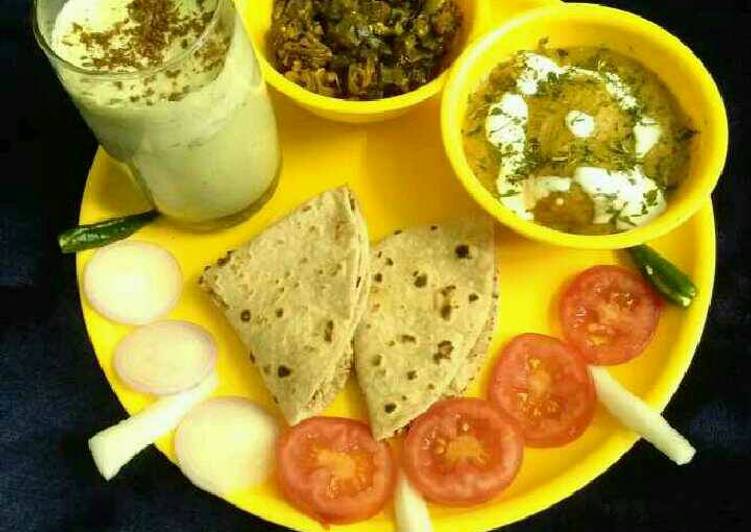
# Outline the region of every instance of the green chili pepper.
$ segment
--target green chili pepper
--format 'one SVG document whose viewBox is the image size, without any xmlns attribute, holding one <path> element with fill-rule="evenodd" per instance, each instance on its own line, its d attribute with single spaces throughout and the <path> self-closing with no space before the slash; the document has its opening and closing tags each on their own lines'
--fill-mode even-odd
<svg viewBox="0 0 751 532">
<path fill-rule="evenodd" d="M 628 249 L 629 254 L 636 263 L 645 278 L 669 301 L 684 308 L 689 307 L 697 293 L 697 288 L 688 276 L 665 258 L 647 245 L 641 245 Z"/>
<path fill-rule="evenodd" d="M 127 237 L 155 219 L 158 215 L 157 211 L 152 210 L 137 214 L 115 218 L 92 224 L 79 226 L 65 231 L 58 236 L 58 243 L 63 253 L 73 253 L 92 248 L 100 247 Z"/>
</svg>

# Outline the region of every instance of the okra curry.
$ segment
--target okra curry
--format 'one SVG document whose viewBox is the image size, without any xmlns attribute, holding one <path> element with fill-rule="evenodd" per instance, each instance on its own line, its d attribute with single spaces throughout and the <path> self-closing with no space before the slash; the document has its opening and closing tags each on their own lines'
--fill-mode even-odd
<svg viewBox="0 0 751 532">
<path fill-rule="evenodd" d="M 470 97 L 463 133 L 465 154 L 474 173 L 502 204 L 521 217 L 565 232 L 581 234 L 606 234 L 624 231 L 646 223 L 664 212 L 671 193 L 688 173 L 690 146 L 696 132 L 674 97 L 656 75 L 634 60 L 606 48 L 590 47 L 550 49 L 543 42 L 537 50 L 516 52 L 511 59 L 498 65 Z"/>
<path fill-rule="evenodd" d="M 462 24 L 462 13 L 454 0 L 274 0 L 271 31 L 268 38 L 276 69 L 292 81 L 313 92 L 326 96 L 355 100 L 371 100 L 400 95 L 416 89 L 437 77 L 446 66 L 446 59 Z"/>
</svg>

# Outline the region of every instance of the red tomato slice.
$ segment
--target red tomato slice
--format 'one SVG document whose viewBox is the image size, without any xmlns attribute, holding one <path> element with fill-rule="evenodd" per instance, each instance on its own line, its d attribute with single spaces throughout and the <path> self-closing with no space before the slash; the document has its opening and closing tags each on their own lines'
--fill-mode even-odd
<svg viewBox="0 0 751 532">
<path fill-rule="evenodd" d="M 535 447 L 548 447 L 561 446 L 574 440 L 582 434 L 593 418 L 596 402 L 596 396 L 593 384 L 585 363 L 574 350 L 556 338 L 537 334 L 524 334 L 514 338 L 503 350 L 494 368 L 489 385 L 489 400 L 516 420 L 522 430 L 526 444 Z"/>
<path fill-rule="evenodd" d="M 291 503 L 323 523 L 349 523 L 369 518 L 380 511 L 392 494 L 396 478 L 396 470 L 388 444 L 374 440 L 366 423 L 344 418 L 314 417 L 300 423 L 282 435 L 277 445 L 277 477 L 283 493 Z"/>
<path fill-rule="evenodd" d="M 560 303 L 560 317 L 565 338 L 591 363 L 601 365 L 611 365 L 625 362 L 642 353 L 654 335 L 661 311 L 661 301 L 651 288 L 638 274 L 618 266 L 603 265 L 590 268 L 579 274 L 565 291 Z"/>
<path fill-rule="evenodd" d="M 521 465 L 523 453 L 523 440 L 520 432 L 513 422 L 485 400 L 470 398 L 455 398 L 438 402 L 413 422 L 406 437 L 404 447 L 405 472 L 415 487 L 429 500 L 447 505 L 462 506 L 477 504 L 491 499 L 511 483 Z"/>
</svg>

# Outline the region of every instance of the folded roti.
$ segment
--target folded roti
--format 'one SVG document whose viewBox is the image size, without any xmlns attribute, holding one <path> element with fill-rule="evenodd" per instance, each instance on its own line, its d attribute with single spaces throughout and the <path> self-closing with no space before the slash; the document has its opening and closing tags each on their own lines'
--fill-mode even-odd
<svg viewBox="0 0 751 532">
<path fill-rule="evenodd" d="M 199 282 L 221 309 L 249 351 L 251 359 L 257 366 L 268 389 L 291 425 L 321 412 L 334 398 L 345 383 L 353 362 L 352 337 L 365 307 L 369 285 L 369 247 L 366 224 L 351 190 L 341 187 L 324 193 L 303 204 L 242 247 L 230 252 L 204 272 Z"/>
<path fill-rule="evenodd" d="M 484 217 L 418 227 L 396 232 L 378 244 L 373 250 L 371 260 L 371 288 L 366 310 L 355 334 L 355 362 L 358 380 L 367 402 L 372 432 L 376 440 L 389 437 L 427 409 L 441 397 L 461 394 L 481 366 L 494 331 L 497 308 L 497 283 L 493 223 Z"/>
</svg>

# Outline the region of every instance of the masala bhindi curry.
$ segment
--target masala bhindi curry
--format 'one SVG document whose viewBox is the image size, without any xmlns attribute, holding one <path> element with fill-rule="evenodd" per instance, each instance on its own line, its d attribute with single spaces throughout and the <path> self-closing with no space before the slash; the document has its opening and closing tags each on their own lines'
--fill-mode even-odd
<svg viewBox="0 0 751 532">
<path fill-rule="evenodd" d="M 268 42 L 275 68 L 288 79 L 315 93 L 332 97 L 355 100 L 372 100 L 404 94 L 420 87 L 437 77 L 446 66 L 446 57 L 462 25 L 462 14 L 454 0 L 275 0 Z"/>
</svg>

